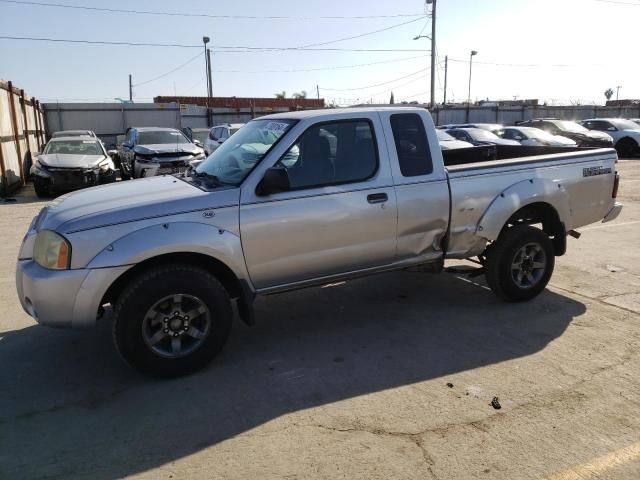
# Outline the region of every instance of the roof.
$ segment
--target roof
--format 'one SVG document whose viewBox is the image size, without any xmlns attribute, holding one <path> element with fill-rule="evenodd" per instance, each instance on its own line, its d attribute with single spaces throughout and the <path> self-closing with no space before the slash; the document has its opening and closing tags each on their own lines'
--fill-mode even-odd
<svg viewBox="0 0 640 480">
<path fill-rule="evenodd" d="M 152 131 L 165 131 L 178 132 L 180 131 L 174 128 L 162 127 L 131 127 L 131 129 L 135 129 L 139 132 Z"/>
<path fill-rule="evenodd" d="M 91 130 L 87 130 L 81 129 L 83 130 L 64 130 L 53 132 L 54 137 L 55 136 L 66 136 L 63 134 L 67 134 L 67 136 L 79 136 L 77 135 L 92 136 L 92 137 L 96 134 Z"/>
<path fill-rule="evenodd" d="M 293 119 L 298 120 L 315 117 L 330 116 L 347 116 L 352 117 L 358 113 L 365 113 L 389 111 L 390 107 L 352 107 L 350 108 L 320 109 L 278 113 L 260 117 L 257 119 Z M 407 106 L 403 107 L 393 107 L 393 111 L 416 112 L 424 112 L 426 109 L 419 107 L 412 107 Z"/>
<path fill-rule="evenodd" d="M 221 124 L 215 125 L 211 128 L 227 127 L 230 128 L 239 128 L 245 125 L 245 123 L 225 123 Z"/>
<path fill-rule="evenodd" d="M 97 142 L 98 138 L 88 135 L 75 135 L 73 136 L 62 136 L 54 137 L 50 139 L 50 142 L 67 141 L 77 141 L 81 140 Z"/>
</svg>

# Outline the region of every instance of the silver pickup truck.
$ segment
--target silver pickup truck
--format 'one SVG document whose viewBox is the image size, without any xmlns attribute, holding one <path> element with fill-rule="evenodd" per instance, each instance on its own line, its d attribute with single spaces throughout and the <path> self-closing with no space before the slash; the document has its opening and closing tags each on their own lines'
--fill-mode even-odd
<svg viewBox="0 0 640 480">
<path fill-rule="evenodd" d="M 414 268 L 442 272 L 445 259 L 477 258 L 478 268 L 495 294 L 507 301 L 525 301 L 538 295 L 548 283 L 554 267 L 554 257 L 565 253 L 567 235 L 587 224 L 615 219 L 623 207 L 615 201 L 618 183 L 616 150 L 510 146 L 441 151 L 429 112 L 416 108 L 356 108 L 283 113 L 252 120 L 193 171 L 112 184 L 61 196 L 45 207 L 30 225 L 19 254 L 16 283 L 19 297 L 26 312 L 43 325 L 72 328 L 93 326 L 109 305 L 113 308 L 113 334 L 118 351 L 132 365 L 145 372 L 162 376 L 177 376 L 201 368 L 219 352 L 229 336 L 232 317 L 231 301 L 236 301 L 240 319 L 252 325 L 254 297 L 392 270 Z"/>
</svg>

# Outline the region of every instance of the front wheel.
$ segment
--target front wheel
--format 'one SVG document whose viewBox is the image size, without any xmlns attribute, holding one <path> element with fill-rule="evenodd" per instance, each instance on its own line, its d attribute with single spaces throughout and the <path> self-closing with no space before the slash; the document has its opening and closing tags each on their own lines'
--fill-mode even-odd
<svg viewBox="0 0 640 480">
<path fill-rule="evenodd" d="M 555 264 L 555 254 L 553 244 L 549 238 L 542 230 L 526 225 L 519 225 L 502 232 L 497 240 L 487 250 L 485 269 L 485 277 L 490 288 L 497 296 L 506 301 L 515 302 L 530 300 L 542 292 L 550 280 Z"/>
<path fill-rule="evenodd" d="M 223 347 L 229 337 L 232 320 L 232 310 L 226 290 L 213 275 L 202 269 L 188 265 L 177 264 L 154 268 L 142 274 L 130 283 L 116 303 L 113 327 L 114 342 L 121 356 L 131 365 L 144 373 L 164 377 L 175 377 L 191 373 L 203 367 L 211 361 Z"/>
<path fill-rule="evenodd" d="M 623 138 L 617 143 L 615 147 L 617 151 L 620 158 L 629 158 L 634 156 L 638 149 L 638 145 L 635 141 L 630 138 Z"/>
</svg>

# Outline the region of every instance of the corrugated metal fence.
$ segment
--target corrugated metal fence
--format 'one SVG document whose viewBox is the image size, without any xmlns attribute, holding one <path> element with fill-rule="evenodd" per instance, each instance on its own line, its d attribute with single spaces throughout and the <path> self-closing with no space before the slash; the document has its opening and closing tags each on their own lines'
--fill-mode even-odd
<svg viewBox="0 0 640 480">
<path fill-rule="evenodd" d="M 20 186 L 24 184 L 28 177 L 32 154 L 39 151 L 45 143 L 44 113 L 40 104 L 34 97 L 28 98 L 24 91 L 13 86 L 11 82 L 0 81 L 0 196 L 5 196 Z"/>
</svg>

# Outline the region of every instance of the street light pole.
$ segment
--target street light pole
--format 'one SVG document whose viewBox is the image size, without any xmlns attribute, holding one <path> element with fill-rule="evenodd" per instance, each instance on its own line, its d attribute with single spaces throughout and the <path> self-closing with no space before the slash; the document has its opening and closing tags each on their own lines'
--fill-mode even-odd
<svg viewBox="0 0 640 480">
<path fill-rule="evenodd" d="M 616 89 L 616 102 L 620 101 L 619 100 L 619 91 L 621 87 L 622 86 L 617 86 Z"/>
<path fill-rule="evenodd" d="M 472 64 L 473 56 L 477 55 L 478 52 L 474 50 L 473 49 L 470 53 L 469 77 L 468 88 L 468 103 L 470 106 L 471 102 L 471 88 L 472 68 Z"/>
<path fill-rule="evenodd" d="M 431 36 L 431 83 L 430 108 L 434 109 L 435 105 L 435 70 L 436 48 L 436 0 L 426 0 L 427 5 L 428 4 L 432 3 Z"/>
<path fill-rule="evenodd" d="M 207 111 L 207 126 L 210 127 L 211 125 L 210 96 L 210 91 L 209 93 L 210 85 L 210 68 L 207 44 L 210 40 L 210 38 L 206 36 L 203 36 L 204 52 L 205 65 L 206 85 L 205 85 L 207 93 L 206 105 Z"/>
</svg>

